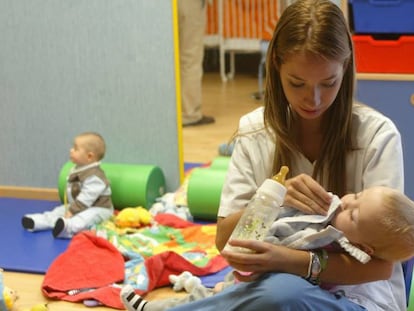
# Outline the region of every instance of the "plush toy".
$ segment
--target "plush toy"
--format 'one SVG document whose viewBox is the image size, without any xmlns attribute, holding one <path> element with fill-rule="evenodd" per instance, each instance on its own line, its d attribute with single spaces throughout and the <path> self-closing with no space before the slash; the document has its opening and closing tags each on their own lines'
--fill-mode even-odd
<svg viewBox="0 0 414 311">
<path fill-rule="evenodd" d="M 18 297 L 16 291 L 6 286 L 4 286 L 3 289 L 3 304 L 0 304 L 0 310 L 3 311 L 3 310 L 5 306 L 6 308 L 4 311 L 8 311 L 12 310 L 15 303 Z"/>
<path fill-rule="evenodd" d="M 3 269 L 0 268 L 0 311 L 11 311 L 18 297 L 17 292 L 8 287 L 4 285 L 3 278 Z"/>
<path fill-rule="evenodd" d="M 116 215 L 115 220 L 115 224 L 119 227 L 123 228 L 128 227 L 137 228 L 151 224 L 152 220 L 152 216 L 149 211 L 139 205 L 138 207 L 128 207 L 124 208 Z"/>
<path fill-rule="evenodd" d="M 18 299 L 18 296 L 16 291 L 4 285 L 3 280 L 3 269 L 0 268 L 0 293 L 3 293 L 0 297 L 0 311 L 10 311 L 14 310 L 16 300 Z M 48 311 L 48 308 L 46 303 L 40 303 L 35 305 L 28 309 L 24 309 L 24 311 Z"/>
<path fill-rule="evenodd" d="M 3 303 L 4 304 L 0 303 L 0 311 L 10 311 L 14 310 L 15 303 L 18 298 L 17 292 L 14 290 L 4 285 L 3 290 Z M 46 303 L 40 303 L 31 307 L 31 308 L 25 309 L 22 311 L 48 311 L 48 308 Z"/>
<path fill-rule="evenodd" d="M 188 293 L 191 293 L 195 287 L 201 285 L 201 279 L 195 276 L 189 271 L 185 271 L 179 275 L 172 275 L 174 274 L 169 275 L 169 280 L 172 285 L 173 283 L 173 290 L 177 292 L 184 290 Z"/>
</svg>

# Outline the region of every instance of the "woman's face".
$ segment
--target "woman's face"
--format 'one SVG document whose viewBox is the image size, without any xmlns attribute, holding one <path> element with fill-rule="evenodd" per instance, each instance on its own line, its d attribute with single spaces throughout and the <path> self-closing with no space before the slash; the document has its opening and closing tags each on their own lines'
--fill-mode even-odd
<svg viewBox="0 0 414 311">
<path fill-rule="evenodd" d="M 306 120 L 312 120 L 320 118 L 327 109 L 331 106 L 337 95 L 341 85 L 344 72 L 343 64 L 337 61 L 327 60 L 319 56 L 306 52 L 302 52 L 290 55 L 280 67 L 281 82 L 287 99 L 291 108 L 302 118 Z"/>
</svg>

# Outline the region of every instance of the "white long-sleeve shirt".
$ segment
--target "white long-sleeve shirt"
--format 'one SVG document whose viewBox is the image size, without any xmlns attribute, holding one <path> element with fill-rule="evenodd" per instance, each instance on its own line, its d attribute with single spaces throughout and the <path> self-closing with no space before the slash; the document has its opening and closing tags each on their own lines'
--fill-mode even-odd
<svg viewBox="0 0 414 311">
<path fill-rule="evenodd" d="M 378 112 L 366 106 L 355 105 L 352 119 L 355 138 L 358 148 L 347 155 L 347 179 L 346 192 L 351 193 L 357 193 L 367 188 L 375 186 L 387 186 L 404 192 L 403 160 L 401 138 L 398 130 L 391 120 Z M 239 136 L 235 145 L 222 193 L 218 216 L 225 217 L 244 208 L 265 179 L 271 177 L 274 154 L 275 142 L 274 135 L 264 128 L 263 115 L 263 108 L 261 107 L 249 113 L 241 118 L 239 126 Z M 383 310 L 406 311 L 406 300 L 404 279 L 401 264 L 396 262 L 391 278 L 387 280 L 347 286 L 335 286 L 331 291 L 342 290 L 349 299 L 363 306 L 370 311 Z M 289 167 L 292 177 L 303 173 L 312 175 L 314 164 L 307 159 L 303 154 L 297 154 L 294 158 L 292 167 Z"/>
</svg>

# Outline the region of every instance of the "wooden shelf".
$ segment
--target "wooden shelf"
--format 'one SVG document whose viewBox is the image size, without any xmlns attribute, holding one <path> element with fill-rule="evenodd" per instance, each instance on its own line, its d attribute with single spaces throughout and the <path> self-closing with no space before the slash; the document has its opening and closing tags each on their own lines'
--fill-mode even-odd
<svg viewBox="0 0 414 311">
<path fill-rule="evenodd" d="M 414 73 L 412 74 L 406 74 L 376 73 L 357 73 L 356 77 L 358 81 L 359 80 L 380 80 L 399 81 L 414 81 Z"/>
</svg>

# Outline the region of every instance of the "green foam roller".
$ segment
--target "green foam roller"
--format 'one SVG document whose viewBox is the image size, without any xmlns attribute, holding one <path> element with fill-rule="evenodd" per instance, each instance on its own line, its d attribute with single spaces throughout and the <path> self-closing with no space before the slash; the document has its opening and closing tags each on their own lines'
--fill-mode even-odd
<svg viewBox="0 0 414 311">
<path fill-rule="evenodd" d="M 198 219 L 215 220 L 217 219 L 217 214 L 224 182 L 226 177 L 227 171 L 223 170 L 217 170 L 209 168 L 195 168 L 192 172 L 188 180 L 187 199 L 188 207 L 193 217 Z"/>
<path fill-rule="evenodd" d="M 211 162 L 210 169 L 220 170 L 224 170 L 227 171 L 230 161 L 231 158 L 229 157 L 217 157 Z"/>
<path fill-rule="evenodd" d="M 414 311 L 414 272 L 411 277 L 411 283 L 410 291 L 408 297 L 409 300 L 408 307 L 407 311 Z"/>
<path fill-rule="evenodd" d="M 162 196 L 165 192 L 165 178 L 163 172 L 158 166 L 150 165 L 118 164 L 112 163 L 102 163 L 101 166 L 111 184 L 112 198 L 115 209 L 121 209 L 125 207 L 129 207 L 142 206 L 148 209 L 154 203 L 157 198 Z M 60 199 L 63 203 L 64 197 L 64 192 L 66 188 L 67 177 L 70 170 L 74 165 L 72 162 L 67 162 L 62 168 L 59 175 L 58 187 Z"/>
</svg>

